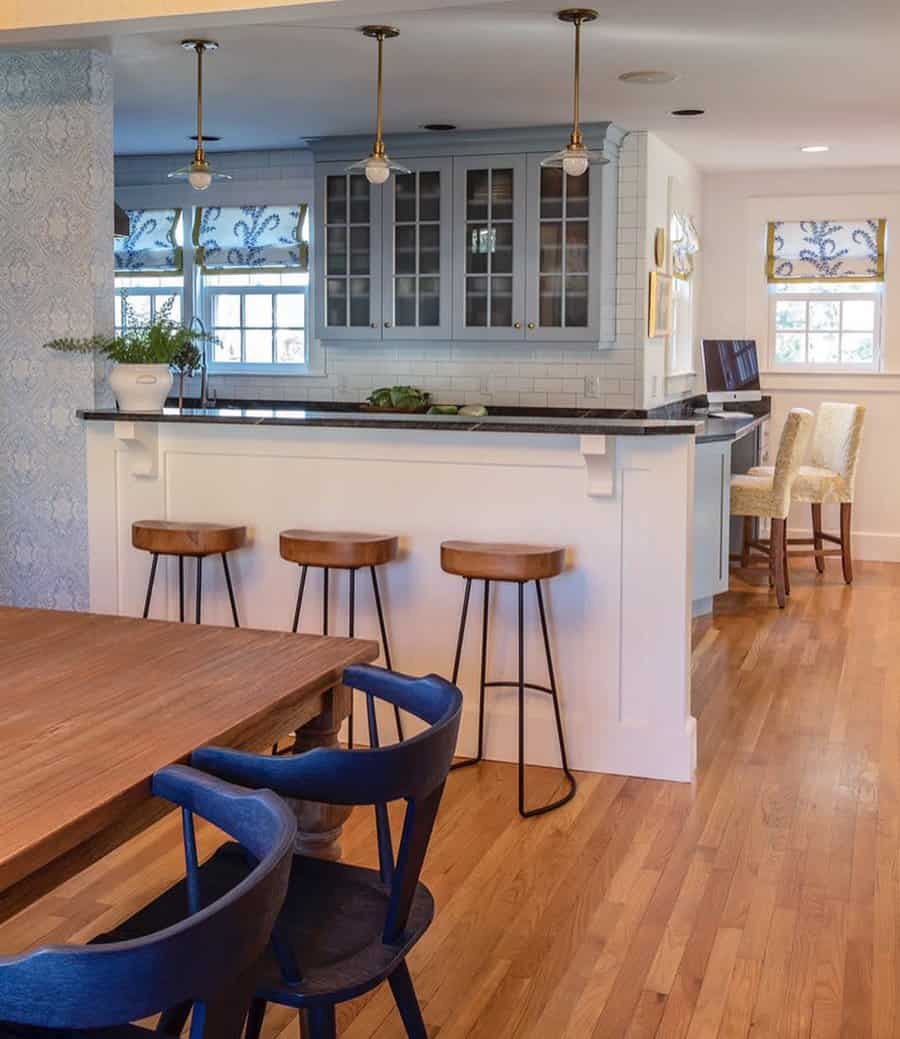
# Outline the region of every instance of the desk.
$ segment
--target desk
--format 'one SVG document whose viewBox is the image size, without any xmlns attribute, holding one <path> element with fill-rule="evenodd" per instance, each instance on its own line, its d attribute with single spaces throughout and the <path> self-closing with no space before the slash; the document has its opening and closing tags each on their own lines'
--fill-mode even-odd
<svg viewBox="0 0 900 1039">
<path fill-rule="evenodd" d="M 3 696 L 0 741 L 0 922 L 148 826 L 168 809 L 149 793 L 152 774 L 166 765 L 186 761 L 194 748 L 209 743 L 261 751 L 289 731 L 297 730 L 297 749 L 332 744 L 349 707 L 349 694 L 339 685 L 346 666 L 375 659 L 378 646 L 366 641 L 191 625 L 89 614 L 0 608 L 0 690 Z M 298 850 L 333 856 L 346 810 L 298 804 Z"/>
</svg>

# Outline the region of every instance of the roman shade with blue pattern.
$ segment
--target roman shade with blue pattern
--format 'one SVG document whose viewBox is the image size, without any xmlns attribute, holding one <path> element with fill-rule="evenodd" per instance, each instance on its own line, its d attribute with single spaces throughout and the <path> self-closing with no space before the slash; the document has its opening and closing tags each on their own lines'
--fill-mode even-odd
<svg viewBox="0 0 900 1039">
<path fill-rule="evenodd" d="M 175 238 L 182 212 L 180 208 L 166 209 L 128 209 L 129 233 L 127 237 L 117 240 L 114 250 L 115 272 L 120 275 L 141 276 L 157 276 L 182 273 L 183 267 L 183 253 Z"/>
<path fill-rule="evenodd" d="M 688 214 L 676 209 L 672 214 L 670 237 L 672 260 L 672 272 L 673 276 L 682 280 L 690 280 L 694 270 L 694 257 L 700 250 L 700 242 L 698 233 L 692 217 Z"/>
<path fill-rule="evenodd" d="M 195 218 L 194 239 L 197 263 L 207 273 L 231 272 L 235 273 L 293 271 L 308 272 L 309 247 L 304 235 L 308 207 L 304 204 L 293 205 L 243 206 L 212 206 L 199 209 Z"/>
<path fill-rule="evenodd" d="M 884 281 L 886 220 L 869 218 L 858 220 L 779 221 L 768 224 L 767 277 L 769 283 L 820 283 Z"/>
</svg>

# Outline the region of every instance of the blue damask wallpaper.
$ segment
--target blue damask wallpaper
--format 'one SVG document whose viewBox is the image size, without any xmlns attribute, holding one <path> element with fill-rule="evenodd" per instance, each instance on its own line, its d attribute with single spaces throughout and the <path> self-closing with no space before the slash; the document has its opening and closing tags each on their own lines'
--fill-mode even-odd
<svg viewBox="0 0 900 1039">
<path fill-rule="evenodd" d="M 93 403 L 101 383 L 91 358 L 56 354 L 41 348 L 45 340 L 62 335 L 89 335 L 112 326 L 112 283 L 113 147 L 111 70 L 109 56 L 91 50 L 0 52 L 0 401 L 0 603 L 84 609 L 88 603 L 85 431 L 74 410 Z"/>
</svg>

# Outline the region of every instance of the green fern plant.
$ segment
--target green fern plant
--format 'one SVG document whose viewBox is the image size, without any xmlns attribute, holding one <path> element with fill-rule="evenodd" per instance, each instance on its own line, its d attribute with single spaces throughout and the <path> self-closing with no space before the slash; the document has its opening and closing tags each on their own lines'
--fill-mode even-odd
<svg viewBox="0 0 900 1039">
<path fill-rule="evenodd" d="M 189 328 L 170 318 L 175 301 L 173 296 L 162 305 L 154 319 L 145 321 L 138 317 L 125 297 L 124 302 L 124 332 L 113 336 L 96 335 L 84 338 L 62 337 L 44 344 L 46 348 L 66 353 L 99 354 L 118 364 L 166 364 L 184 372 L 188 358 L 196 360 L 193 368 L 199 363 L 198 342 L 216 342 L 216 336 L 197 328 Z"/>
</svg>

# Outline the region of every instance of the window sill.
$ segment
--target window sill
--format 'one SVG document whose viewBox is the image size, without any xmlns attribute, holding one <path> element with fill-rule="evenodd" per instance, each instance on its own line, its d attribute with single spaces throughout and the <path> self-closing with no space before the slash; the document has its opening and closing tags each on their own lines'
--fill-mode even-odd
<svg viewBox="0 0 900 1039">
<path fill-rule="evenodd" d="M 834 394 L 843 392 L 900 393 L 900 372 L 830 370 L 786 371 L 782 369 L 768 369 L 760 372 L 762 392 L 802 390 Z"/>
</svg>

